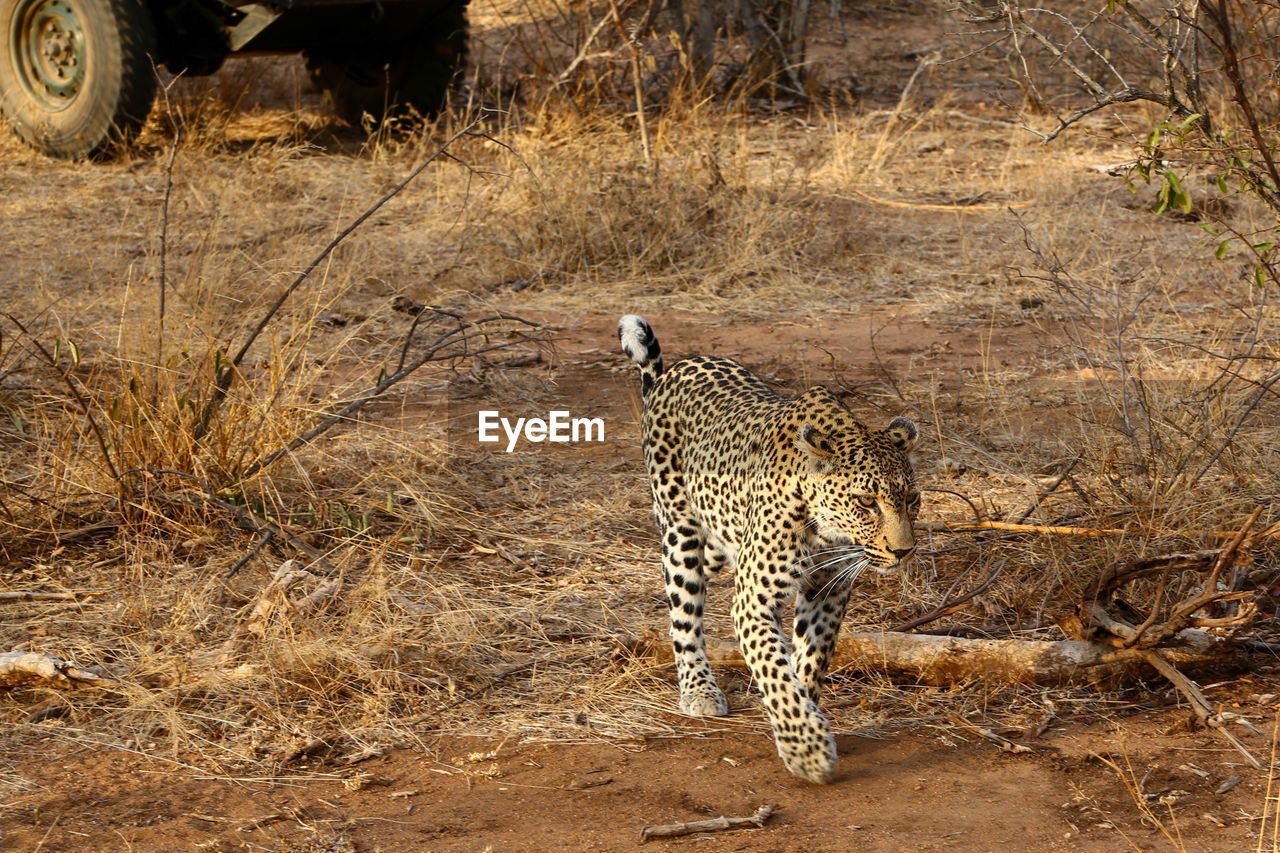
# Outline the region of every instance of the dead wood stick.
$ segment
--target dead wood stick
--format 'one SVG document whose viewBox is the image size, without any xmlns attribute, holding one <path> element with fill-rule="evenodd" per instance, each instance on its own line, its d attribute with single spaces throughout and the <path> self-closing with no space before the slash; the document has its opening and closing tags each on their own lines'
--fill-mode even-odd
<svg viewBox="0 0 1280 853">
<path fill-rule="evenodd" d="M 761 806 L 753 815 L 742 817 L 725 817 L 667 825 L 650 825 L 642 828 L 641 837 L 642 843 L 655 838 L 671 838 L 706 832 L 730 830 L 747 826 L 762 828 L 775 811 L 775 806 L 766 804 Z"/>
<path fill-rule="evenodd" d="M 1261 514 L 1262 506 L 1260 505 L 1255 507 L 1250 515 L 1243 524 L 1232 536 L 1228 544 L 1219 555 L 1205 584 L 1206 591 L 1216 583 L 1223 570 L 1232 563 L 1237 551 L 1246 539 L 1250 530 Z"/>
<path fill-rule="evenodd" d="M 321 584 L 314 590 L 294 603 L 294 610 L 297 615 L 305 615 L 336 597 L 341 590 L 342 583 L 340 578 L 333 578 Z"/>
<path fill-rule="evenodd" d="M 945 617 L 965 608 L 970 601 L 985 592 L 1003 573 L 1007 560 L 1001 560 L 991 571 L 988 576 L 970 591 L 954 599 L 950 597 L 951 593 L 958 584 L 958 580 L 947 593 L 942 604 L 933 610 L 915 618 L 897 624 L 888 629 L 894 632 L 905 632 Z"/>
<path fill-rule="evenodd" d="M 64 688 L 85 685 L 93 686 L 112 683 L 112 679 L 82 668 L 71 662 L 61 660 L 40 652 L 9 652 L 0 654 L 0 689 L 35 683 Z"/>
<path fill-rule="evenodd" d="M 1138 532 L 1120 528 L 1099 528 L 1053 525 L 1041 525 L 991 520 L 982 520 L 978 521 L 951 521 L 945 523 L 945 527 L 950 530 L 990 529 L 1019 532 L 1100 537 L 1119 535 L 1132 532 Z"/>
<path fill-rule="evenodd" d="M 920 210 L 933 210 L 965 212 L 995 211 L 1009 209 L 1017 209 L 1030 207 L 1032 203 L 1013 203 L 998 205 L 968 204 L 942 204 L 916 203 L 884 199 L 873 196 L 854 188 L 854 193 L 871 202 L 886 206 Z"/>
<path fill-rule="evenodd" d="M 1211 567 L 1221 551 L 1214 549 L 1205 549 L 1192 552 L 1180 552 L 1142 558 L 1126 564 L 1108 566 L 1086 589 L 1081 601 L 1107 600 L 1114 591 L 1128 582 L 1160 572 L 1167 574 L 1188 571 L 1198 571 Z"/>
<path fill-rule="evenodd" d="M 266 815 L 249 821 L 249 822 L 238 827 L 238 831 L 244 833 L 252 832 L 269 824 L 289 819 L 295 815 L 291 812 L 281 812 Z"/>
<path fill-rule="evenodd" d="M 1199 722 L 1204 725 L 1217 731 L 1258 770 L 1266 769 L 1226 727 L 1227 720 L 1223 716 L 1215 713 L 1212 705 L 1195 683 L 1170 663 L 1158 649 L 1148 649 L 1141 652 L 1142 657 L 1163 676 L 1186 698 Z"/>
<path fill-rule="evenodd" d="M 79 593 L 72 592 L 45 592 L 23 591 L 5 591 L 0 593 L 0 602 L 19 601 L 76 601 Z"/>
<path fill-rule="evenodd" d="M 1224 570 L 1234 562 L 1235 556 L 1261 512 L 1262 506 L 1255 508 L 1243 525 L 1233 536 L 1230 542 L 1217 556 L 1200 592 L 1188 599 L 1176 604 L 1157 633 L 1156 642 L 1177 634 L 1183 628 L 1190 625 L 1202 625 L 1206 627 L 1227 627 L 1240 625 L 1252 620 L 1256 606 L 1243 600 L 1252 597 L 1250 593 L 1226 593 L 1218 591 L 1218 581 Z M 1194 613 L 1219 601 L 1240 600 L 1241 604 L 1233 616 L 1214 619 L 1210 617 L 1195 619 Z"/>
<path fill-rule="evenodd" d="M 956 725 L 974 732 L 984 738 L 999 746 L 1002 751 L 1014 754 L 1035 752 L 1032 748 L 1015 742 L 998 734 L 987 728 L 979 726 L 959 716 L 952 716 L 948 719 Z"/>
<path fill-rule="evenodd" d="M 219 648 L 202 652 L 196 659 L 210 670 L 217 670 L 226 666 L 246 649 L 254 636 L 262 637 L 273 614 L 280 605 L 288 606 L 287 596 L 290 589 L 310 574 L 306 570 L 298 569 L 294 560 L 290 559 L 281 564 L 274 573 L 270 581 L 260 592 L 250 613 L 237 624 L 229 637 Z"/>
<path fill-rule="evenodd" d="M 1102 537 L 1129 534 L 1170 535 L 1186 534 L 1186 531 L 1147 530 L 1140 528 L 1094 528 L 1088 527 L 1027 524 L 990 520 L 980 521 L 952 521 L 944 523 L 947 530 L 958 530 L 989 529 L 1016 532 Z M 1280 525 L 1273 525 L 1256 534 L 1253 538 L 1280 538 Z M 1240 531 L 1210 531 L 1204 534 L 1216 539 L 1233 539 Z"/>
<path fill-rule="evenodd" d="M 594 54 L 588 54 L 601 30 L 611 22 L 611 17 L 607 15 L 602 17 L 584 41 L 579 52 L 571 62 L 557 77 L 552 87 L 559 87 L 568 81 L 578 66 L 584 62 L 596 57 L 611 57 L 613 53 L 606 51 L 598 52 Z"/>
<path fill-rule="evenodd" d="M 1081 461 L 1082 457 L 1077 456 L 1064 466 L 1053 482 L 1049 485 L 1042 488 L 1032 502 L 1017 519 L 1015 523 L 1025 523 L 1047 497 L 1055 491 L 1066 479 L 1077 464 Z"/>
</svg>

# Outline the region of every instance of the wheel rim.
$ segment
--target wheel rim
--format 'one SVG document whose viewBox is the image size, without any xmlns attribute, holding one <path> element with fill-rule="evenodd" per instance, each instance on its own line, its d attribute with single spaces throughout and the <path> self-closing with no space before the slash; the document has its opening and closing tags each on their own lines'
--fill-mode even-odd
<svg viewBox="0 0 1280 853">
<path fill-rule="evenodd" d="M 20 0 L 12 18 L 8 36 L 18 82 L 28 96 L 46 110 L 59 111 L 71 105 L 81 90 L 84 79 L 85 53 L 85 36 L 74 10 L 65 0 Z"/>
</svg>

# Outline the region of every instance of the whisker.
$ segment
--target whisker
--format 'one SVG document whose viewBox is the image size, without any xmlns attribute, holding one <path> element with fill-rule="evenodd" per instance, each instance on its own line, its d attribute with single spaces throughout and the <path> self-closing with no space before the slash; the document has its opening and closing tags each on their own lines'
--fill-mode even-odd
<svg viewBox="0 0 1280 853">
<path fill-rule="evenodd" d="M 809 557 L 811 573 L 825 572 L 833 566 L 837 567 L 825 584 L 819 589 L 818 594 L 823 597 L 838 585 L 853 584 L 870 564 L 870 560 L 866 555 L 864 546 L 854 544 L 835 546 L 817 552 Z"/>
</svg>

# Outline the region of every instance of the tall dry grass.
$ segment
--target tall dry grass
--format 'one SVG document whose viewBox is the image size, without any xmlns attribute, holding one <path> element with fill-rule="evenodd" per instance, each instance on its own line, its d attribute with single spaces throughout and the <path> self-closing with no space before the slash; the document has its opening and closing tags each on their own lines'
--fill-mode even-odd
<svg viewBox="0 0 1280 853">
<path fill-rule="evenodd" d="M 446 733 L 517 733 L 524 738 L 626 738 L 678 730 L 662 665 L 635 655 L 637 636 L 664 630 L 643 475 L 628 439 L 609 460 L 526 454 L 516 462 L 451 444 L 449 419 L 464 398 L 504 407 L 627 392 L 629 376 L 570 370 L 550 356 L 530 370 L 471 355 L 424 367 L 351 421 L 255 471 L 256 463 L 393 370 L 413 320 L 394 300 L 438 305 L 474 317 L 499 310 L 602 324 L 601 346 L 612 348 L 611 319 L 624 310 L 681 310 L 701 322 L 771 320 L 822 325 L 894 304 L 940 337 L 981 328 L 987 354 L 977 365 L 894 356 L 879 366 L 884 383 L 850 386 L 847 397 L 864 413 L 914 411 L 932 435 L 922 469 L 932 520 L 988 515 L 1133 528 L 1132 537 L 1090 541 L 930 532 L 921 571 L 903 584 L 875 580 L 859 591 L 852 620 L 877 625 L 933 605 L 1000 567 L 1001 580 L 952 626 L 980 632 L 1054 632 L 1052 618 L 1095 567 L 1139 551 L 1199 544 L 1254 502 L 1272 500 L 1271 395 L 1249 402 L 1270 374 L 1273 313 L 1268 302 L 1202 253 L 1194 228 L 1155 221 L 1129 206 L 1127 190 L 1081 168 L 1111 150 L 1107 141 L 1046 153 L 1011 126 L 971 122 L 926 79 L 881 110 L 818 106 L 799 114 L 764 114 L 745 102 L 676 101 L 649 114 L 647 153 L 628 110 L 555 99 L 508 105 L 506 113 L 455 112 L 415 135 L 355 141 L 302 109 L 239 111 L 179 90 L 128 165 L 32 167 L 90 209 L 100 257 L 53 255 L 72 273 L 89 261 L 100 284 L 77 284 L 37 259 L 52 244 L 21 215 L 39 202 L 15 194 L 5 202 L 31 248 L 12 267 L 30 286 L 8 309 L 28 331 L 7 325 L 0 348 L 5 585 L 79 591 L 77 604 L 7 604 L 0 647 L 40 649 L 105 669 L 118 685 L 90 696 L 21 691 L 5 699 L 13 740 L 47 737 L 172 753 L 176 760 L 264 768 L 321 754 L 337 763 L 392 744 L 423 745 Z M 451 135 L 477 118 L 489 138 L 464 138 L 438 163 L 330 255 L 268 326 L 202 437 L 195 434 L 231 352 L 321 247 Z M 773 371 L 783 381 L 821 372 L 828 359 L 808 347 Z M 951 698 L 969 710 L 1020 706 L 994 685 Z M 842 727 L 904 725 L 887 699 L 874 716 L 836 713 Z M 306 572 L 262 597 L 287 557 Z M 949 713 L 932 693 L 912 704 L 914 719 Z M 1041 490 L 1077 457 L 1069 478 L 1047 496 Z M 116 191 L 137 199 L 125 217 L 110 202 Z M 746 682 L 732 684 L 736 705 L 751 702 Z M 877 683 L 885 697 L 914 691 Z"/>
</svg>

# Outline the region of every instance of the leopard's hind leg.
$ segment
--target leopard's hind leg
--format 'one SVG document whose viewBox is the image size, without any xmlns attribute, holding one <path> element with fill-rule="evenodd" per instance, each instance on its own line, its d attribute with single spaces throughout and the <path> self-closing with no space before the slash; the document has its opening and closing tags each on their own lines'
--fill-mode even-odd
<svg viewBox="0 0 1280 853">
<path fill-rule="evenodd" d="M 708 661 L 703 627 L 707 574 L 703 556 L 705 537 L 699 523 L 689 515 L 675 514 L 668 518 L 660 518 L 663 535 L 663 566 L 666 596 L 670 612 L 671 635 L 679 682 L 681 711 L 692 716 L 725 716 L 728 712 L 727 698 L 717 685 Z"/>
</svg>

